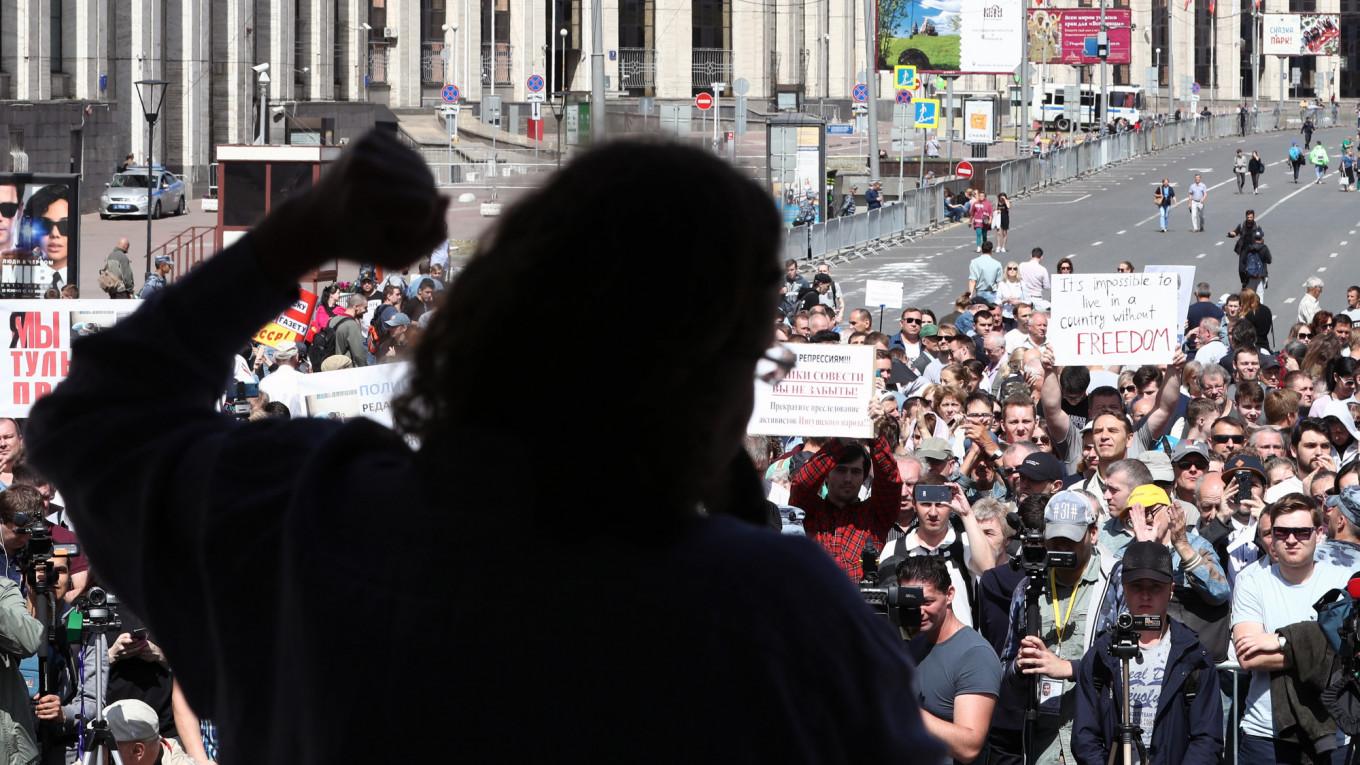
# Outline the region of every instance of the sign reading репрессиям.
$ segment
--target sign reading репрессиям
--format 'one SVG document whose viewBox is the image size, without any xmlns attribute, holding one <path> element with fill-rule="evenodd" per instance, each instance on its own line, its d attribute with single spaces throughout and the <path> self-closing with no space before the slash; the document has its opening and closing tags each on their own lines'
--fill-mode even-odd
<svg viewBox="0 0 1360 765">
<path fill-rule="evenodd" d="M 1062 366 L 1169 364 L 1173 358 L 1180 339 L 1178 312 L 1178 276 L 1172 273 L 1144 273 L 1140 274 L 1088 274 L 1055 276 L 1052 286 L 1052 312 L 1048 329 L 1048 342 L 1053 349 L 1056 363 Z"/>
<path fill-rule="evenodd" d="M 860 345 L 801 344 L 784 346 L 796 355 L 796 363 L 783 380 L 774 385 L 756 382 L 755 401 L 747 432 L 753 435 L 767 435 L 868 438 L 873 436 L 873 427 L 868 415 L 869 404 L 874 392 L 874 347 Z"/>
</svg>

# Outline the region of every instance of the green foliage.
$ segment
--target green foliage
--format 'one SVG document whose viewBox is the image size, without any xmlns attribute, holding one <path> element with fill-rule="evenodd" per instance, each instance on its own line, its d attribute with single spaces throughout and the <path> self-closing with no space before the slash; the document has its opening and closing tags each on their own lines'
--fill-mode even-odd
<svg viewBox="0 0 1360 765">
<path fill-rule="evenodd" d="M 937 36 L 917 35 L 913 37 L 885 38 L 885 59 L 889 69 L 896 64 L 902 51 L 911 48 L 917 49 L 928 58 L 930 65 L 926 68 L 934 70 L 958 70 L 960 63 L 960 38 L 956 35 L 941 35 Z"/>
</svg>

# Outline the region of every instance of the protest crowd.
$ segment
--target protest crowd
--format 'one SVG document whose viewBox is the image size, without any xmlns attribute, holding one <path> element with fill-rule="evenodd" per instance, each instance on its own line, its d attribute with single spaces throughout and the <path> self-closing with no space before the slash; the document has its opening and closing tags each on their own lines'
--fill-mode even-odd
<svg viewBox="0 0 1360 765">
<path fill-rule="evenodd" d="M 805 344 L 872 346 L 874 386 L 869 409 L 873 438 L 748 435 L 748 451 L 765 473 L 774 526 L 820 543 L 853 583 L 896 583 L 916 597 L 891 615 L 919 669 L 921 715 L 955 762 L 1104 764 L 1130 738 L 1132 757 L 1151 763 L 1346 763 L 1352 751 L 1356 647 L 1347 584 L 1360 569 L 1360 401 L 1355 397 L 1360 354 L 1360 286 L 1351 286 L 1328 305 L 1321 281 L 1310 278 L 1297 322 L 1281 342 L 1274 339 L 1270 311 L 1247 282 L 1197 283 L 1185 317 L 1182 347 L 1171 341 L 1165 365 L 1058 365 L 1051 275 L 1039 247 L 1023 263 L 998 261 L 990 241 L 983 243 L 952 306 L 906 306 L 891 329 L 876 330 L 869 309 L 845 307 L 826 262 L 808 280 L 797 261 L 788 261 L 775 327 L 776 339 L 795 351 L 770 369 L 777 380 L 793 370 Z M 1126 675 L 1117 656 L 1134 654 Z"/>
<path fill-rule="evenodd" d="M 821 565 L 838 584 L 891 593 L 881 615 L 813 614 L 828 636 L 858 638 L 864 644 L 821 647 L 846 658 L 846 677 L 884 671 L 901 652 L 913 674 L 880 677 L 882 688 L 853 690 L 884 716 L 864 727 L 883 736 L 864 747 L 916 751 L 957 763 L 1248 763 L 1349 762 L 1360 713 L 1351 577 L 1360 567 L 1360 401 L 1356 400 L 1360 285 L 1329 305 L 1318 282 L 1285 341 L 1276 343 L 1258 293 L 1200 281 L 1185 316 L 1184 340 L 1161 365 L 1059 365 L 1051 321 L 1053 279 L 1037 246 L 1023 264 L 995 260 L 993 244 L 983 234 L 968 279 L 952 306 L 906 306 L 890 331 L 875 330 L 873 313 L 847 305 L 828 263 L 805 275 L 799 261 L 786 261 L 773 310 L 773 346 L 757 364 L 756 391 L 779 388 L 807 346 L 863 346 L 873 353 L 867 436 L 746 435 L 744 452 L 763 477 L 762 536 L 805 537 L 826 553 L 802 559 L 809 584 Z M 202 765 L 260 743 L 219 738 L 215 722 L 195 714 L 156 632 L 125 603 L 102 632 L 97 601 L 117 602 L 84 555 L 63 546 L 82 541 L 57 488 L 29 462 L 23 422 L 0 418 L 0 533 L 5 569 L 0 588 L 0 763 L 70 763 L 96 745 L 88 723 L 101 717 L 124 762 Z M 216 345 L 241 348 L 213 403 L 221 418 L 248 420 L 265 452 L 269 426 L 309 415 L 297 376 L 406 360 L 423 336 L 437 337 L 441 301 L 458 297 L 445 250 L 399 274 L 361 263 L 359 280 L 322 289 L 302 337 L 278 345 L 214 336 Z M 250 239 L 203 266 L 210 274 L 184 292 L 164 278 L 142 294 L 149 310 L 186 312 L 209 278 L 269 277 L 250 261 Z M 52 395 L 45 435 L 52 444 L 57 407 L 94 406 L 89 377 Z M 624 148 L 583 160 L 646 166 L 665 151 Z M 274 286 L 246 296 L 256 320 L 277 311 L 286 297 Z M 851 750 L 827 728 L 787 746 Z M 919 720 L 893 719 L 897 693 L 914 699 Z M 264 726 L 273 708 L 223 713 Z M 245 447 L 222 446 L 221 471 L 236 467 Z M 107 334 L 131 341 L 136 315 Z M 127 283 L 110 281 L 111 297 L 130 297 Z M 86 630 L 57 630 L 80 614 Z M 267 487 L 250 507 L 273 507 Z M 346 549 L 362 556 L 361 540 L 345 538 Z"/>
</svg>

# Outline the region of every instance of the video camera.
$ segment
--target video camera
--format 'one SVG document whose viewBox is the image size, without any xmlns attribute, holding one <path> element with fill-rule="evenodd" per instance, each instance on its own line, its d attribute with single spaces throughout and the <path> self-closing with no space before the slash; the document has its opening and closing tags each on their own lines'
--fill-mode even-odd
<svg viewBox="0 0 1360 765">
<path fill-rule="evenodd" d="M 1139 633 L 1145 631 L 1161 631 L 1164 623 L 1162 615 L 1135 615 L 1125 612 L 1117 616 L 1109 652 L 1112 657 L 1133 659 L 1139 655 Z"/>
<path fill-rule="evenodd" d="M 115 595 L 98 586 L 93 586 L 87 592 L 76 600 L 75 606 L 80 616 L 80 624 L 74 624 L 74 618 L 68 624 L 68 629 L 82 630 L 94 633 L 116 633 L 121 630 L 122 624 L 118 611 L 119 601 Z M 80 641 L 78 637 L 71 642 Z"/>
<path fill-rule="evenodd" d="M 888 618 L 895 625 L 911 636 L 917 635 L 921 626 L 921 607 L 923 600 L 923 590 L 919 587 L 901 587 L 895 578 L 881 586 L 877 560 L 879 552 L 872 543 L 867 543 L 862 554 L 863 577 L 859 585 L 861 595 L 866 603 L 877 613 Z"/>
<path fill-rule="evenodd" d="M 1051 551 L 1046 548 L 1043 530 L 1022 527 L 1019 535 L 1020 543 L 1020 554 L 1010 562 L 1014 570 L 1022 570 L 1030 577 L 1041 577 L 1054 568 L 1075 568 L 1077 564 L 1076 554 L 1072 552 Z"/>
<path fill-rule="evenodd" d="M 251 411 L 250 399 L 259 397 L 259 389 L 257 384 L 237 381 L 229 388 L 226 402 L 223 408 L 224 413 L 228 414 L 237 419 L 244 420 L 249 418 Z"/>
</svg>

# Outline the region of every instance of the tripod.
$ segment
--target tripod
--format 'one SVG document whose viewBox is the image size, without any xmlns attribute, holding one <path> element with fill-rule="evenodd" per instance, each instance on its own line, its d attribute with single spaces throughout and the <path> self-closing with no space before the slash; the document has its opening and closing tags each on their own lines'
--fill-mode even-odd
<svg viewBox="0 0 1360 765">
<path fill-rule="evenodd" d="M 107 660 L 107 639 L 105 626 L 92 627 L 96 631 L 95 638 L 96 645 L 95 658 L 96 662 L 95 719 L 90 722 L 88 727 L 90 732 L 89 747 L 82 760 L 82 765 L 105 765 L 106 761 L 118 765 L 122 765 L 121 757 L 104 715 L 104 687 L 98 683 L 98 678 L 104 676 L 104 664 Z"/>
<path fill-rule="evenodd" d="M 1147 763 L 1149 759 L 1141 738 L 1142 732 L 1141 728 L 1132 722 L 1129 698 L 1130 670 L 1130 662 L 1141 655 L 1137 634 L 1119 628 L 1109 648 L 1109 654 L 1121 661 L 1121 672 L 1122 684 L 1120 704 L 1120 723 L 1117 727 L 1118 746 L 1111 748 L 1108 760 L 1109 765 L 1115 765 L 1117 755 L 1120 765 L 1135 765 L 1136 762 Z M 1138 760 L 1133 760 L 1135 748 L 1138 756 Z"/>
<path fill-rule="evenodd" d="M 1029 765 L 1037 762 L 1040 753 L 1037 749 L 1035 726 L 1038 718 L 1038 677 L 1029 674 L 1025 699 L 1024 719 L 1022 736 L 1023 742 L 1024 762 Z M 1027 634 L 1037 637 L 1042 637 L 1042 625 L 1040 611 L 1040 602 L 1047 588 L 1044 578 L 1038 569 L 1030 571 L 1027 567 L 1026 592 L 1026 616 Z"/>
</svg>

